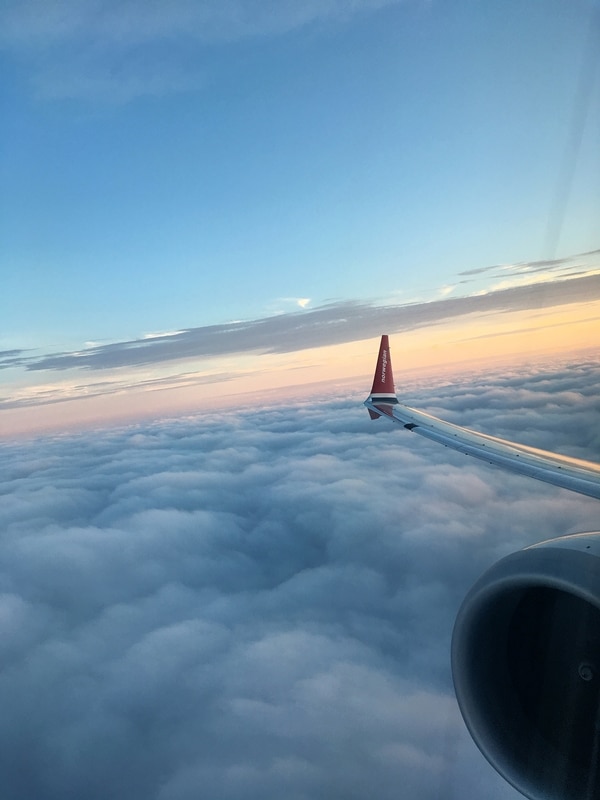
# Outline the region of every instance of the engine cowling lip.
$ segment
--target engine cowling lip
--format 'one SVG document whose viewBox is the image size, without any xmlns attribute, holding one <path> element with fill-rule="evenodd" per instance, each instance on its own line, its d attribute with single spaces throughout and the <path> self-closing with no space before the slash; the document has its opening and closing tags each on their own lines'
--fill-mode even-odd
<svg viewBox="0 0 600 800">
<path fill-rule="evenodd" d="M 545 587 L 569 593 L 600 609 L 600 533 L 594 532 L 562 537 L 535 545 L 507 556 L 496 563 L 477 581 L 464 599 L 456 619 L 452 639 L 452 672 L 457 700 L 466 725 L 475 743 L 492 766 L 516 789 L 533 800 L 553 797 L 547 786 L 540 787 L 537 775 L 528 775 L 519 765 L 519 757 L 514 746 L 512 752 L 506 738 L 502 739 L 502 732 L 489 722 L 490 708 L 495 704 L 485 701 L 474 673 L 474 642 L 483 629 L 483 620 L 489 618 L 498 638 L 505 636 L 511 617 L 511 607 L 515 608 L 525 590 L 537 587 Z M 510 718 L 517 731 L 525 731 L 525 718 L 519 719 L 517 710 L 515 719 Z M 553 747 L 544 740 L 544 746 L 550 753 Z M 491 640 L 491 633 L 482 635 Z"/>
</svg>

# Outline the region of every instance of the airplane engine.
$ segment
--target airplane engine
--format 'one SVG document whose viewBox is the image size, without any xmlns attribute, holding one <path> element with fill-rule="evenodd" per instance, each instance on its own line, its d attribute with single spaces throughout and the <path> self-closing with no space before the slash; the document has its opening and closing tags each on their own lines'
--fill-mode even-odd
<svg viewBox="0 0 600 800">
<path fill-rule="evenodd" d="M 570 535 L 546 541 L 506 557 L 489 569 L 470 590 L 457 616 L 452 639 L 452 673 L 459 706 L 474 741 L 493 767 L 522 794 L 535 800 L 600 800 L 600 532 Z"/>
</svg>

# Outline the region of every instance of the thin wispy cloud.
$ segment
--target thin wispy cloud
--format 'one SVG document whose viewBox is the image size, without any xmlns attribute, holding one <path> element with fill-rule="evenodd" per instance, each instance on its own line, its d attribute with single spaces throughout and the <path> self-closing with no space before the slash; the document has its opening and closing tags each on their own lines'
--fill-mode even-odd
<svg viewBox="0 0 600 800">
<path fill-rule="evenodd" d="M 309 25 L 340 23 L 359 13 L 368 13 L 401 0 L 345 0 L 264 2 L 260 0 L 208 0 L 194 3 L 182 0 L 166 3 L 149 3 L 139 0 L 123 3 L 112 0 L 64 0 L 60 2 L 26 1 L 4 3 L 0 9 L 0 47 L 17 57 L 28 73 L 34 92 L 43 99 L 87 99 L 120 104 L 142 95 L 158 96 L 201 89 L 206 80 L 198 56 L 198 47 L 235 42 L 246 39 L 279 36 Z"/>
<path fill-rule="evenodd" d="M 476 336 L 471 335 L 462 341 L 472 341 L 475 339 L 490 339 L 505 336 L 526 336 L 540 331 L 546 329 L 555 329 L 563 326 L 565 327 L 573 325 L 572 320 L 565 322 L 553 322 L 548 325 L 540 324 L 531 325 L 527 327 L 515 328 L 508 331 L 495 331 L 492 333 L 487 333 Z M 582 317 L 578 322 L 583 323 L 596 322 L 600 322 L 600 317 L 594 316 L 592 317 Z"/>
<path fill-rule="evenodd" d="M 493 278 L 508 280 L 512 276 L 532 275 L 538 273 L 542 273 L 547 276 L 547 279 L 574 276 L 586 271 L 586 262 L 590 263 L 593 268 L 597 261 L 600 250 L 594 250 L 575 256 L 549 260 L 549 259 L 490 266 L 461 271 L 457 275 L 465 279 L 461 283 L 468 283 L 477 276 L 485 276 L 489 279 L 490 273 L 494 273 Z"/>
<path fill-rule="evenodd" d="M 278 303 L 282 303 L 288 306 L 292 305 L 292 306 L 303 309 L 307 308 L 311 302 L 311 298 L 303 297 L 283 297 L 278 299 Z"/>
<path fill-rule="evenodd" d="M 13 391 L 9 397 L 5 398 L 0 397 L 0 411 L 11 409 L 50 405 L 76 399 L 88 399 L 123 393 L 132 390 L 144 392 L 202 386 L 208 384 L 224 384 L 239 377 L 239 373 L 230 373 L 217 371 L 207 372 L 187 372 L 152 378 L 141 378 L 136 376 L 135 380 L 114 378 L 110 380 L 81 383 L 73 382 L 67 385 L 60 383 L 29 387 L 25 389 Z"/>
<path fill-rule="evenodd" d="M 143 339 L 153 339 L 166 337 L 179 335 L 183 332 L 179 330 L 177 331 L 173 331 L 153 332 L 144 334 Z"/>
<path fill-rule="evenodd" d="M 278 0 L 208 0 L 192 3 L 187 0 L 173 0 L 169 4 L 155 3 L 149 4 L 143 0 L 131 0 L 125 4 L 114 0 L 65 0 L 49 3 L 42 0 L 9 1 L 3 4 L 1 13 L 2 29 L 0 40 L 29 47 L 59 43 L 82 37 L 122 45 L 185 37 L 205 42 L 239 39 L 250 36 L 276 35 L 301 27 L 315 21 L 331 19 L 343 20 L 360 13 L 373 11 L 402 1 L 398 0 Z"/>
</svg>

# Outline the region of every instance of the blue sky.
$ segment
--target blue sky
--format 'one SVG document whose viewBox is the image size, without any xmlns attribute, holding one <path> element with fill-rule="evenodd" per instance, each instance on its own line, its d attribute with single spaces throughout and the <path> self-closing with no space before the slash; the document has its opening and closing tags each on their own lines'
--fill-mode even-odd
<svg viewBox="0 0 600 800">
<path fill-rule="evenodd" d="M 415 303 L 468 293 L 458 285 L 459 272 L 577 254 L 597 249 L 600 212 L 599 100 L 597 64 L 589 44 L 593 8 L 588 1 L 509 2 L 364 0 L 360 2 L 175 2 L 167 4 L 31 0 L 4 4 L 0 13 L 0 99 L 2 112 L 0 268 L 3 276 L 1 350 L 78 351 L 92 344 L 138 339 L 146 335 L 289 313 L 333 302 Z M 557 248 L 548 240 L 547 227 L 556 219 Z M 8 370 L 8 386 L 29 380 Z M 491 277 L 476 287 L 483 292 L 491 287 Z"/>
</svg>

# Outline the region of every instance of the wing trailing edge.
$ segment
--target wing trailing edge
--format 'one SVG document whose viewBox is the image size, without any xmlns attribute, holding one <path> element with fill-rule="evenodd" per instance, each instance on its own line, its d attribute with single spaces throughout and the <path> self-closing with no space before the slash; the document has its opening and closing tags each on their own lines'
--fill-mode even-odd
<svg viewBox="0 0 600 800">
<path fill-rule="evenodd" d="M 382 335 L 371 393 L 364 403 L 372 420 L 385 415 L 407 429 L 433 441 L 502 468 L 595 498 L 600 500 L 600 464 L 572 458 L 491 436 L 456 425 L 400 403 L 395 392 L 388 336 Z"/>
</svg>

